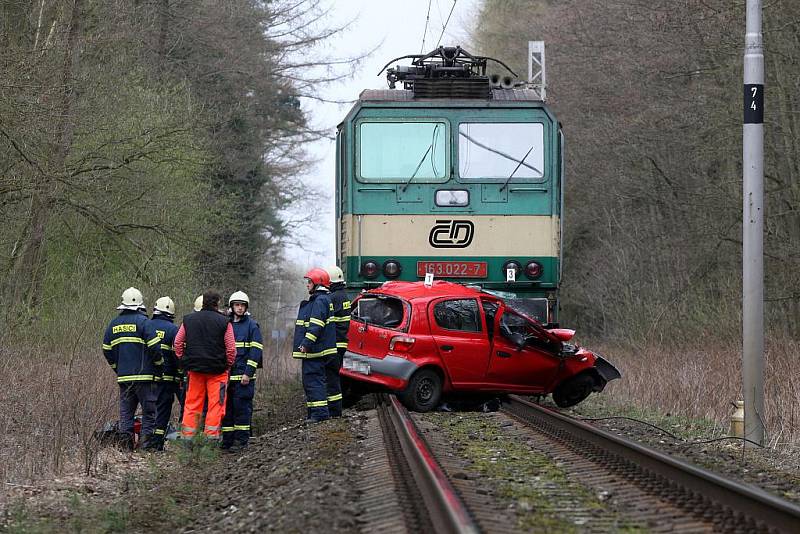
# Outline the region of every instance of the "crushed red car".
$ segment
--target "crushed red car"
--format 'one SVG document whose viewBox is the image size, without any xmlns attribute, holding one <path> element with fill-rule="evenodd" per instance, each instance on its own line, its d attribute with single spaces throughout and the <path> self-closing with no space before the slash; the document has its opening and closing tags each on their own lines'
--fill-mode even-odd
<svg viewBox="0 0 800 534">
<path fill-rule="evenodd" d="M 551 394 L 559 407 L 569 407 L 581 402 L 592 392 L 602 391 L 607 383 L 622 376 L 615 367 L 596 353 L 569 343 L 575 331 L 566 329 L 548 329 L 525 312 L 524 307 L 479 289 L 443 281 L 436 281 L 428 287 L 421 282 L 390 282 L 360 295 L 353 302 L 347 349 L 340 375 L 357 383 L 395 392 L 409 409 L 424 412 L 436 408 L 443 393 L 513 393 L 533 395 Z"/>
</svg>

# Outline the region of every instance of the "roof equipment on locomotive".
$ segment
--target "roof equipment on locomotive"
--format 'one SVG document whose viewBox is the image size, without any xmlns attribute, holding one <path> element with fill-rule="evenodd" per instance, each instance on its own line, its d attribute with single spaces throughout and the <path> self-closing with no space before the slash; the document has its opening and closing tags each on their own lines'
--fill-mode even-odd
<svg viewBox="0 0 800 534">
<path fill-rule="evenodd" d="M 442 46 L 426 54 L 415 54 L 398 57 L 387 63 L 379 73 L 386 71 L 389 88 L 394 90 L 398 81 L 402 82 L 405 89 L 412 90 L 415 98 L 492 98 L 492 87 L 512 88 L 515 84 L 513 78 L 506 76 L 502 78 L 498 75 L 486 76 L 487 61 L 492 61 L 501 65 L 516 78 L 516 73 L 500 60 L 482 56 L 474 56 L 459 46 L 453 47 Z M 411 65 L 388 68 L 391 63 L 403 59 L 412 59 Z"/>
</svg>

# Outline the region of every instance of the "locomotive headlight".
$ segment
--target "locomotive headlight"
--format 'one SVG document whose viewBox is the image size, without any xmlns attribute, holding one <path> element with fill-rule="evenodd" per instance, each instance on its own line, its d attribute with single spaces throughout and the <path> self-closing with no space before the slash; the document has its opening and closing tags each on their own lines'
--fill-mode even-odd
<svg viewBox="0 0 800 534">
<path fill-rule="evenodd" d="M 535 261 L 529 261 L 525 266 L 524 272 L 526 276 L 530 279 L 535 279 L 539 277 L 542 273 L 542 265 Z"/>
<path fill-rule="evenodd" d="M 370 260 L 362 264 L 361 274 L 367 278 L 376 278 L 379 272 L 379 267 L 375 261 Z"/>
<path fill-rule="evenodd" d="M 383 265 L 383 273 L 386 278 L 392 279 L 397 278 L 401 274 L 402 268 L 398 262 L 394 260 L 387 260 Z"/>
<path fill-rule="evenodd" d="M 502 269 L 503 274 L 505 275 L 509 269 L 514 269 L 515 273 L 515 277 L 516 279 L 522 270 L 521 264 L 517 261 L 513 260 L 509 260 L 504 263 Z"/>
<path fill-rule="evenodd" d="M 467 206 L 469 203 L 469 192 L 466 190 L 437 190 L 435 196 L 435 202 L 437 206 L 445 207 L 449 207 L 453 206 L 458 207 Z"/>
</svg>

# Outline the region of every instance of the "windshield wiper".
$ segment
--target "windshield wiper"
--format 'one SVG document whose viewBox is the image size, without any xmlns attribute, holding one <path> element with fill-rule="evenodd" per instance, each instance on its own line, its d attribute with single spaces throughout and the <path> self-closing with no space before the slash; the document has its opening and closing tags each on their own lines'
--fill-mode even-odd
<svg viewBox="0 0 800 534">
<path fill-rule="evenodd" d="M 415 170 L 407 182 L 402 186 L 402 191 L 405 192 L 407 188 L 415 177 L 417 173 L 433 147 L 433 144 L 430 144 L 417 165 Z"/>
<path fill-rule="evenodd" d="M 520 160 L 518 164 L 506 180 L 502 186 L 499 191 L 502 192 L 508 185 L 511 179 L 517 171 L 523 164 L 525 160 L 530 154 L 533 150 L 535 145 L 532 145 L 527 152 L 524 157 Z"/>
<path fill-rule="evenodd" d="M 523 164 L 527 168 L 532 170 L 541 176 L 543 173 L 537 168 L 531 164 L 524 163 L 524 158 L 522 162 L 515 157 L 500 150 L 489 146 L 478 141 L 468 135 L 464 134 L 462 131 L 458 134 L 465 138 L 470 142 L 486 150 L 496 154 L 504 158 L 508 159 L 517 163 Z"/>
<path fill-rule="evenodd" d="M 440 127 L 440 124 L 436 124 L 433 131 L 432 135 L 432 139 L 430 144 L 426 150 L 408 181 L 404 184 L 402 188 L 402 192 L 405 192 L 407 188 L 413 180 L 419 171 L 421 167 L 428 155 L 433 149 L 436 142 L 436 137 Z M 435 177 L 436 171 L 433 160 L 433 154 L 431 158 L 432 167 L 434 171 L 434 175 Z"/>
</svg>

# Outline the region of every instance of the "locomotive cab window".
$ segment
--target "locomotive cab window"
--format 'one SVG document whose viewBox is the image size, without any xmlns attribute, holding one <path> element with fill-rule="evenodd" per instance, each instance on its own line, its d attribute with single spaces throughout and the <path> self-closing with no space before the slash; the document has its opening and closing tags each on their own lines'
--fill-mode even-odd
<svg viewBox="0 0 800 534">
<path fill-rule="evenodd" d="M 362 121 L 357 128 L 357 159 L 356 164 L 358 176 L 364 181 L 373 182 L 435 182 L 446 182 L 449 178 L 450 147 L 448 125 L 445 121 L 425 122 L 421 121 L 407 122 L 394 121 L 388 122 Z"/>
<path fill-rule="evenodd" d="M 459 149 L 458 158 L 459 176 L 464 179 L 502 181 L 512 179 L 540 180 L 544 178 L 544 169 L 545 163 L 544 126 L 540 123 L 460 123 L 459 128 Z"/>
</svg>

